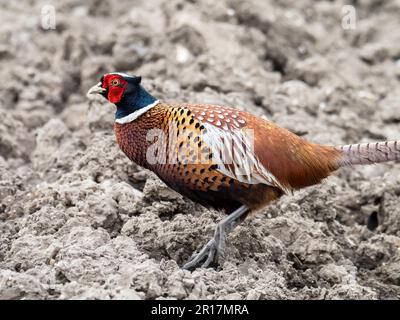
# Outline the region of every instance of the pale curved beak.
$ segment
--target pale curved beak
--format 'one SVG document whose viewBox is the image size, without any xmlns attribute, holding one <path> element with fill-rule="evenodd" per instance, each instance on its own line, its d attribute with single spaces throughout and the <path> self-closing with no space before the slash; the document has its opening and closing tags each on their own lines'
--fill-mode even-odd
<svg viewBox="0 0 400 320">
<path fill-rule="evenodd" d="M 104 88 L 102 88 L 102 85 L 100 81 L 99 83 L 98 83 L 89 89 L 87 93 L 87 97 L 88 97 L 93 94 L 100 94 L 107 90 Z"/>
</svg>

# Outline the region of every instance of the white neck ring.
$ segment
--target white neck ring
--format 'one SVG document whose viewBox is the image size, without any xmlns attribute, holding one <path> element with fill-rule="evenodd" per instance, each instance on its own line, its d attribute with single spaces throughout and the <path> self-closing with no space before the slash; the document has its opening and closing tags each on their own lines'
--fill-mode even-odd
<svg viewBox="0 0 400 320">
<path fill-rule="evenodd" d="M 115 119 L 115 122 L 120 124 L 124 124 L 129 123 L 135 120 L 140 116 L 155 106 L 159 103 L 159 100 L 157 100 L 152 103 L 130 114 L 124 117 Z"/>
</svg>

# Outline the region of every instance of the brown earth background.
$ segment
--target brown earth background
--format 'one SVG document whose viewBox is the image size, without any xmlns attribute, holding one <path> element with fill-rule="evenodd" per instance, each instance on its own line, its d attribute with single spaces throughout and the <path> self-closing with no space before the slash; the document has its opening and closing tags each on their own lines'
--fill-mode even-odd
<svg viewBox="0 0 400 320">
<path fill-rule="evenodd" d="M 131 163 L 117 147 L 113 133 L 114 107 L 104 100 L 88 101 L 84 93 L 107 71 L 118 71 L 141 75 L 144 84 L 157 98 L 172 102 L 199 102 L 229 105 L 266 117 L 312 141 L 328 144 L 342 144 L 400 138 L 400 0 L 329 1 L 295 0 L 257 1 L 185 1 L 179 0 L 125 1 L 53 1 L 56 12 L 56 30 L 44 30 L 41 25 L 41 10 L 49 1 L 10 1 L 0 0 L 0 227 L 0 299 L 314 299 L 397 299 L 400 295 L 400 163 L 343 169 L 319 185 L 283 198 L 238 227 L 229 235 L 226 259 L 222 270 L 199 269 L 191 273 L 178 268 L 213 235 L 214 226 L 224 215 L 196 205 L 170 190 L 153 175 Z M 357 16 L 356 29 L 342 29 L 342 9 L 345 4 L 355 4 Z"/>
</svg>

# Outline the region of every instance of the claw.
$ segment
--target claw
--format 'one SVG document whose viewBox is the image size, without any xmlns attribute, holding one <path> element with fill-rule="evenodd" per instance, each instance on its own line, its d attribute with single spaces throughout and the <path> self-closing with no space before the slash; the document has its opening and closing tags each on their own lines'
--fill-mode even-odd
<svg viewBox="0 0 400 320">
<path fill-rule="evenodd" d="M 202 261 L 206 258 L 206 263 L 209 259 L 210 254 L 214 257 L 215 249 L 215 241 L 213 237 L 206 245 L 205 245 L 197 255 L 192 255 L 192 256 L 189 260 L 183 267 L 183 269 L 189 270 L 190 269 L 198 267 Z"/>
<path fill-rule="evenodd" d="M 195 268 L 199 266 L 206 268 L 213 262 L 217 263 L 224 261 L 225 252 L 226 232 L 228 232 L 235 227 L 238 218 L 239 218 L 249 210 L 246 206 L 242 206 L 218 224 L 216 228 L 214 233 L 214 237 L 203 247 L 197 255 L 193 254 L 189 260 L 182 268 L 187 270 Z M 204 261 L 204 263 L 200 262 Z"/>
<path fill-rule="evenodd" d="M 187 270 L 198 267 L 201 264 L 201 267 L 206 268 L 213 262 L 218 263 L 218 261 L 223 260 L 224 256 L 225 242 L 225 231 L 222 226 L 218 226 L 215 231 L 214 237 L 207 243 L 197 255 L 191 257 L 189 261 L 182 267 Z M 205 259 L 205 263 L 200 263 Z"/>
<path fill-rule="evenodd" d="M 216 250 L 215 245 L 214 245 L 210 247 L 207 259 L 206 260 L 202 265 L 201 267 L 203 268 L 207 268 L 211 263 L 214 259 L 215 258 L 215 254 Z"/>
</svg>

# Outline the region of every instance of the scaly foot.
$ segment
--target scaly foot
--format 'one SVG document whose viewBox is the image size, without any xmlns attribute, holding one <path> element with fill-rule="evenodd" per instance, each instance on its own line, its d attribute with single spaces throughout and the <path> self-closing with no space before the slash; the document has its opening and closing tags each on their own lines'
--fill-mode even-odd
<svg viewBox="0 0 400 320">
<path fill-rule="evenodd" d="M 243 215 L 248 213 L 249 209 L 245 206 L 241 206 L 218 224 L 215 230 L 214 236 L 201 250 L 198 254 L 194 254 L 189 260 L 182 268 L 187 270 L 196 268 L 200 266 L 206 268 L 212 263 L 219 264 L 224 260 L 226 237 L 226 233 L 231 231 L 237 224 L 240 219 Z"/>
<path fill-rule="evenodd" d="M 189 260 L 182 268 L 187 270 L 191 269 L 196 268 L 200 266 L 206 269 L 212 263 L 218 264 L 224 257 L 225 243 L 225 231 L 223 225 L 219 224 L 216 229 L 214 236 L 201 250 L 198 254 L 194 254 Z"/>
</svg>

